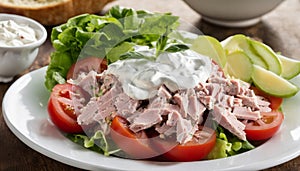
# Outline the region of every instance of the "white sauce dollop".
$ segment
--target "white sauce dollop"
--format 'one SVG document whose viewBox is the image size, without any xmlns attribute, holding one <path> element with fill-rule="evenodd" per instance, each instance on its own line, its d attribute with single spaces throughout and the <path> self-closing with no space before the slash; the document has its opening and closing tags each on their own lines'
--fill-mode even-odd
<svg viewBox="0 0 300 171">
<path fill-rule="evenodd" d="M 6 20 L 4 21 L 0 21 L 0 46 L 19 46 L 35 42 L 36 40 L 37 42 L 36 34 L 33 28 L 32 28 L 27 25 L 23 24 L 19 24 L 15 22 L 12 20 Z"/>
<path fill-rule="evenodd" d="M 165 52 L 159 55 L 155 61 L 150 61 L 146 59 L 132 59 L 120 60 L 108 66 L 108 68 L 106 72 L 117 76 L 122 84 L 124 92 L 132 98 L 140 100 L 151 98 L 157 94 L 157 90 L 160 86 L 164 84 L 170 91 L 175 91 L 181 89 L 193 88 L 200 83 L 205 83 L 210 76 L 212 69 L 212 64 L 211 60 L 207 57 L 190 50 L 185 51 L 173 53 Z"/>
</svg>

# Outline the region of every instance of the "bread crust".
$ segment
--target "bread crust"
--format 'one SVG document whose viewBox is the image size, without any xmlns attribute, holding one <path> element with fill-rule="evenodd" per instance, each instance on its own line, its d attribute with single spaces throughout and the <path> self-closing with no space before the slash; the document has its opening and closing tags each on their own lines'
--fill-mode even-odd
<svg viewBox="0 0 300 171">
<path fill-rule="evenodd" d="M 26 16 L 35 20 L 36 20 L 42 24 L 48 26 L 52 26 L 61 24 L 66 22 L 70 18 L 77 15 L 85 13 L 99 13 L 107 3 L 111 2 L 113 0 L 67 0 L 56 3 L 49 4 L 33 6 L 24 6 L 13 5 L 6 3 L 0 2 L 0 13 L 8 13 L 21 15 Z"/>
</svg>

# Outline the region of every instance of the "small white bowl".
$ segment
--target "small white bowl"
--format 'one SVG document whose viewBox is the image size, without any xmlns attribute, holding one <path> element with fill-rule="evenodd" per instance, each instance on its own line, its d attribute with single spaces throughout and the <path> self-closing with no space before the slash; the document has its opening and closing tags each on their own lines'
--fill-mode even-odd
<svg viewBox="0 0 300 171">
<path fill-rule="evenodd" d="M 7 82 L 12 81 L 13 77 L 21 73 L 29 67 L 30 67 L 36 58 L 40 47 L 45 41 L 47 37 L 47 32 L 43 25 L 32 19 L 22 16 L 12 14 L 8 14 L 0 13 L 0 21 L 12 20 L 18 24 L 23 24 L 27 25 L 35 30 L 36 34 L 37 41 L 27 44 L 20 46 L 0 46 L 0 82 Z"/>
<path fill-rule="evenodd" d="M 280 3 L 285 0 L 184 0 L 189 6 L 201 15 L 203 19 L 211 23 L 223 26 L 232 27 L 244 27 L 254 25 L 260 21 L 260 17 L 276 8 Z"/>
</svg>

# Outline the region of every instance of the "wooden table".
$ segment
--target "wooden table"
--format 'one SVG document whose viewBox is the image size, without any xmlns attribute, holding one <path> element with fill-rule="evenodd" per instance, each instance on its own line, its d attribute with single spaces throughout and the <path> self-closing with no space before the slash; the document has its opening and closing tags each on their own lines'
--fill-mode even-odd
<svg viewBox="0 0 300 171">
<path fill-rule="evenodd" d="M 164 0 L 158 1 L 138 0 L 120 0 L 108 5 L 103 11 L 102 14 L 113 5 L 119 4 L 120 6 L 133 7 L 137 9 L 146 9 L 151 11 L 166 12 L 171 12 L 175 15 L 180 16 L 182 20 L 187 22 L 195 26 L 205 34 L 213 36 L 220 40 L 221 40 L 233 34 L 240 33 L 257 38 L 269 45 L 274 49 L 291 58 L 300 59 L 300 5 L 299 0 L 287 0 L 272 12 L 263 17 L 261 22 L 251 27 L 243 28 L 226 28 L 213 25 L 201 20 L 201 16 L 196 13 L 180 0 Z M 33 150 L 20 141 L 8 128 L 4 121 L 2 113 L 2 103 L 3 97 L 6 91 L 13 82 L 9 83 L 0 83 L 0 100 L 1 104 L 0 109 L 1 110 L 0 117 L 0 170 L 6 171 L 15 170 L 45 170 L 49 171 L 54 170 L 80 170 L 64 164 L 49 158 Z M 52 46 L 48 37 L 48 39 L 41 48 L 37 59 L 33 65 L 27 70 L 23 74 L 49 64 L 49 55 L 53 50 Z M 300 166 L 300 156 L 290 161 L 275 167 L 267 169 L 268 171 L 289 170 L 299 170 Z M 49 34 L 50 36 L 51 27 L 48 27 Z M 15 80 L 22 75 L 22 74 L 13 79 Z M 35 97 L 27 97 L 31 99 Z"/>
</svg>

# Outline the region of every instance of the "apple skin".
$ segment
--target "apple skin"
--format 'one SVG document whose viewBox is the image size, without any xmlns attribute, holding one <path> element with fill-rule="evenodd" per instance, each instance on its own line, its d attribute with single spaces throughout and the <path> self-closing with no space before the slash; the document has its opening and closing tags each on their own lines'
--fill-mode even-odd
<svg viewBox="0 0 300 171">
<path fill-rule="evenodd" d="M 249 38 L 250 40 L 251 45 L 255 51 L 266 63 L 269 71 L 271 71 L 277 74 L 278 75 L 280 75 L 282 71 L 281 61 L 279 59 L 277 55 L 270 47 L 263 43 Z"/>
<path fill-rule="evenodd" d="M 281 62 L 282 66 L 282 71 L 281 76 L 286 79 L 289 80 L 295 77 L 300 74 L 300 61 L 294 59 L 288 58 L 284 56 L 280 55 L 278 55 L 279 58 Z"/>
<path fill-rule="evenodd" d="M 248 56 L 252 62 L 252 63 L 260 66 L 267 69 L 268 67 L 268 66 L 265 60 L 259 55 L 251 44 L 252 39 L 244 35 L 240 34 L 236 34 L 236 35 L 231 36 L 222 41 L 221 43 L 227 55 L 236 51 L 244 51 Z"/>
<path fill-rule="evenodd" d="M 257 65 L 253 65 L 253 70 L 251 78 L 255 86 L 257 87 L 268 94 L 273 95 L 271 96 L 281 97 L 285 98 L 293 96 L 299 91 L 299 88 L 287 80 L 280 76 L 276 74 Z"/>
</svg>

